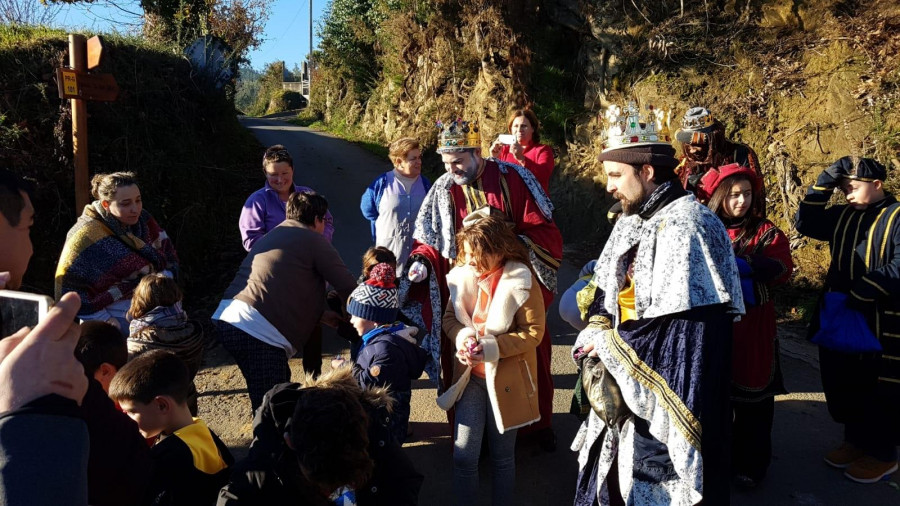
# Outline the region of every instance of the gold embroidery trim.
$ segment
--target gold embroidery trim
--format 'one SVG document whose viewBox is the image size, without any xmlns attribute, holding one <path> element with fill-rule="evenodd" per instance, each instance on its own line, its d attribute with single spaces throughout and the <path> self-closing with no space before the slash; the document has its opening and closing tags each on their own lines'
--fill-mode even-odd
<svg viewBox="0 0 900 506">
<path fill-rule="evenodd" d="M 626 367 L 628 374 L 654 393 L 669 414 L 678 429 L 692 447 L 702 452 L 700 441 L 702 430 L 699 422 L 683 402 L 668 386 L 665 380 L 655 371 L 637 357 L 636 353 L 623 340 L 616 329 L 606 333 L 611 352 L 618 356 L 619 361 Z"/>
<path fill-rule="evenodd" d="M 884 294 L 889 296 L 890 295 L 886 290 L 876 283 L 868 278 L 862 276 L 862 280 L 870 284 L 875 287 Z"/>
<path fill-rule="evenodd" d="M 881 246 L 880 254 L 882 259 L 884 258 L 885 254 L 886 244 L 888 237 L 890 234 L 891 227 L 894 220 L 900 211 L 900 207 L 898 207 L 891 215 L 888 220 L 887 224 L 884 231 L 884 235 Z"/>
<path fill-rule="evenodd" d="M 873 222 L 869 230 L 867 242 L 866 254 L 865 259 L 865 264 L 868 270 L 871 264 L 871 251 L 876 227 L 879 221 L 885 212 L 886 208 L 881 210 L 879 214 Z M 886 233 L 885 238 L 888 237 Z"/>
</svg>

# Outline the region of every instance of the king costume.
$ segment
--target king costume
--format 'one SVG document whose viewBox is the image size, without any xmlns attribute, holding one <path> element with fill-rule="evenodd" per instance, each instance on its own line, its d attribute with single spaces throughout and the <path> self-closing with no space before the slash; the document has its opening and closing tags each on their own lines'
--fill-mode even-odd
<svg viewBox="0 0 900 506">
<path fill-rule="evenodd" d="M 438 178 L 426 196 L 416 221 L 410 262 L 426 259 L 430 267 L 427 281 L 412 284 L 405 276 L 400 283 L 401 313 L 426 332 L 421 345 L 429 354 L 426 371 L 432 379 L 439 382 L 439 391 L 443 392 L 452 382 L 455 346 L 441 331 L 441 318 L 449 297 L 446 276 L 457 256 L 455 234 L 463 225 L 463 219 L 471 213 L 488 206 L 503 214 L 519 237 L 529 248 L 532 268 L 540 283 L 545 306 L 549 306 L 556 290 L 557 272 L 562 256 L 562 237 L 552 218 L 553 205 L 534 175 L 524 167 L 486 158 L 477 176 L 470 184 L 456 185 L 449 172 Z M 545 334 L 538 349 L 538 386 L 541 421 L 536 424 L 535 429 L 549 428 L 552 414 L 553 384 L 549 366 L 552 347 L 549 335 Z M 460 147 L 480 147 L 480 138 L 476 135 L 460 142 Z"/>
<path fill-rule="evenodd" d="M 735 316 L 745 313 L 739 277 L 730 239 L 720 219 L 681 186 L 673 173 L 672 178 L 656 187 L 635 213 L 619 218 L 599 258 L 591 281 L 578 298 L 587 313 L 588 327 L 580 333 L 573 348 L 573 356 L 581 356 L 590 344 L 620 388 L 623 400 L 630 412 L 621 422 L 608 427 L 592 409 L 577 433 L 571 449 L 578 452 L 579 471 L 575 505 L 611 504 L 611 496 L 621 496 L 626 504 L 727 504 L 729 497 L 728 460 L 731 411 L 729 404 L 732 324 Z M 625 143 L 605 150 L 600 159 L 641 166 L 649 163 L 660 175 L 675 168 L 674 148 L 658 139 L 652 129 L 637 121 L 637 110 L 626 111 L 630 128 L 640 125 L 637 132 L 630 131 L 623 116 L 615 118 L 621 130 L 610 129 L 610 139 Z"/>
</svg>

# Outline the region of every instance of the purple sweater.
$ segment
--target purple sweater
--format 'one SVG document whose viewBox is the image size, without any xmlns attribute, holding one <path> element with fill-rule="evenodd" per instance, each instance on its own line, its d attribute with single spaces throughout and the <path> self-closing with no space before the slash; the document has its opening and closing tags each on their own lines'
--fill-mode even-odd
<svg viewBox="0 0 900 506">
<path fill-rule="evenodd" d="M 244 248 L 249 251 L 257 240 L 284 221 L 286 217 L 286 203 L 281 200 L 275 190 L 266 182 L 264 187 L 251 194 L 243 206 L 239 221 L 239 227 Z M 323 235 L 331 242 L 334 233 L 333 218 L 329 210 L 325 216 L 325 229 Z M 313 192 L 311 188 L 303 186 L 295 185 L 295 192 Z"/>
</svg>

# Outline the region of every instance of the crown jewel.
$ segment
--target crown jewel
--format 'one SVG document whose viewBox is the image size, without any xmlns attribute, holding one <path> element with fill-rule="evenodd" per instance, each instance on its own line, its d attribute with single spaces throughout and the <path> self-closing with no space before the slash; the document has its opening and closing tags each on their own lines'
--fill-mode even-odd
<svg viewBox="0 0 900 506">
<path fill-rule="evenodd" d="M 650 144 L 669 144 L 671 140 L 671 131 L 669 126 L 670 116 L 669 112 L 655 110 L 653 106 L 648 106 L 646 115 L 642 119 L 639 110 L 634 102 L 628 102 L 624 111 L 617 105 L 613 105 L 608 108 L 605 116 L 607 124 L 603 141 L 604 152 L 612 150 Z"/>
<path fill-rule="evenodd" d="M 481 149 L 481 140 L 479 127 L 477 121 L 464 121 L 460 117 L 445 124 L 439 120 L 436 126 L 440 131 L 437 150 L 439 153 L 450 150 L 473 148 Z"/>
</svg>

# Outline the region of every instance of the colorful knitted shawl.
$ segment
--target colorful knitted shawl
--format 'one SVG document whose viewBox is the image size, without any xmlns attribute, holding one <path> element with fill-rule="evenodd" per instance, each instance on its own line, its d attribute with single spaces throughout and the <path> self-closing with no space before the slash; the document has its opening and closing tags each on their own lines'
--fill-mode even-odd
<svg viewBox="0 0 900 506">
<path fill-rule="evenodd" d="M 138 283 L 143 276 L 152 272 L 170 271 L 173 275 L 177 273 L 178 261 L 174 247 L 166 233 L 145 209 L 142 213 L 137 224 L 126 227 L 102 208 L 98 200 L 86 206 L 81 216 L 67 234 L 65 245 L 61 254 L 55 278 L 55 291 L 57 299 L 65 293 L 75 291 L 81 298 L 80 317 L 93 314 L 122 299 L 130 299 Z"/>
</svg>

